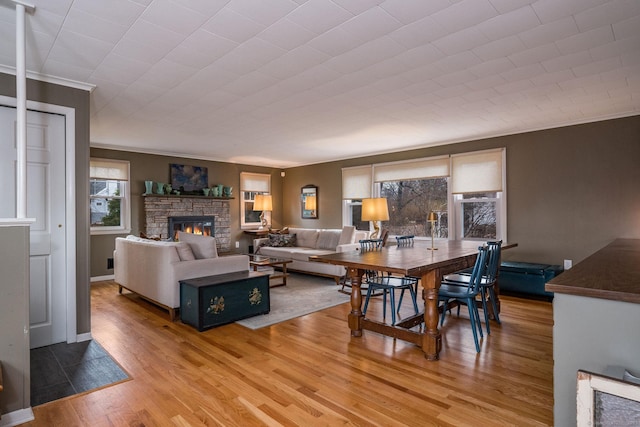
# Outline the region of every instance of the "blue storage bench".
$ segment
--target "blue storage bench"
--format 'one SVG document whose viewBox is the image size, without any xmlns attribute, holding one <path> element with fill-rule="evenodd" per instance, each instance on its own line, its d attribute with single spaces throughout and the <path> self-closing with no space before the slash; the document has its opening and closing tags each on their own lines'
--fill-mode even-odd
<svg viewBox="0 0 640 427">
<path fill-rule="evenodd" d="M 523 262 L 505 261 L 501 263 L 498 280 L 500 292 L 507 294 L 511 293 L 526 296 L 530 296 L 545 297 L 551 300 L 553 297 L 553 293 L 545 291 L 545 283 L 562 272 L 563 270 L 561 266 L 557 265 L 539 264 Z"/>
</svg>

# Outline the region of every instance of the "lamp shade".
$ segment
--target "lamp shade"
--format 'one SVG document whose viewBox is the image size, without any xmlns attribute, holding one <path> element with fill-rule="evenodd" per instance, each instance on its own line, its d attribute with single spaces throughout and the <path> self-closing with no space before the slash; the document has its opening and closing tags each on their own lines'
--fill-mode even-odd
<svg viewBox="0 0 640 427">
<path fill-rule="evenodd" d="M 317 201 L 316 196 L 307 196 L 305 199 L 304 209 L 312 211 L 316 210 L 317 206 Z"/>
<path fill-rule="evenodd" d="M 256 211 L 272 211 L 272 195 L 265 195 L 259 194 L 255 196 L 253 210 Z"/>
<path fill-rule="evenodd" d="M 369 198 L 362 200 L 362 212 L 361 219 L 364 221 L 385 221 L 389 220 L 389 215 L 387 202 L 387 198 Z"/>
<path fill-rule="evenodd" d="M 431 211 L 428 216 L 428 221 L 431 222 L 437 221 L 437 216 L 435 212 Z"/>
</svg>

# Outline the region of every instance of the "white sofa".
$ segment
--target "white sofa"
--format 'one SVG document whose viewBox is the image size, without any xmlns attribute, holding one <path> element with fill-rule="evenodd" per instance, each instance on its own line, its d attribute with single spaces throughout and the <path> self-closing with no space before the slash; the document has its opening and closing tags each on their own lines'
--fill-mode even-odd
<svg viewBox="0 0 640 427">
<path fill-rule="evenodd" d="M 218 257 L 214 238 L 201 236 L 189 237 L 180 237 L 181 242 L 161 242 L 139 238 L 134 235 L 126 238 L 116 238 L 114 256 L 114 267 L 115 281 L 119 286 L 119 293 L 125 288 L 156 304 L 168 309 L 172 320 L 175 320 L 175 311 L 180 305 L 179 280 L 249 270 L 249 258 L 245 255 L 234 255 Z M 190 238 L 195 240 L 191 243 L 187 242 Z M 197 240 L 198 238 L 208 239 L 210 240 Z M 199 242 L 207 242 L 204 246 Z"/>
<path fill-rule="evenodd" d="M 340 280 L 346 273 L 345 267 L 310 261 L 309 256 L 323 255 L 332 253 L 359 250 L 359 240 L 367 238 L 369 232 L 355 230 L 355 227 L 346 226 L 341 229 L 318 229 L 288 228 L 288 237 L 294 235 L 292 246 L 276 246 L 280 244 L 278 236 L 287 236 L 286 235 L 271 235 L 267 238 L 254 239 L 254 247 L 258 254 L 268 256 L 293 260 L 287 266 L 287 270 L 312 274 L 334 278 L 336 284 L 340 284 Z"/>
</svg>

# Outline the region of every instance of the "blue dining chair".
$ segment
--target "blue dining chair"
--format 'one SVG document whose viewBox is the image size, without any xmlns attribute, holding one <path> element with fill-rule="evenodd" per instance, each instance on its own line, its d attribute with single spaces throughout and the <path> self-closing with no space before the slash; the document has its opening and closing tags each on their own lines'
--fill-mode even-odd
<svg viewBox="0 0 640 427">
<path fill-rule="evenodd" d="M 418 308 L 415 288 L 417 283 L 417 279 L 412 277 L 400 277 L 391 275 L 387 273 L 370 270 L 366 270 L 363 280 L 366 284 L 367 288 L 367 292 L 363 309 L 363 315 L 366 315 L 371 296 L 382 294 L 383 298 L 383 320 L 386 320 L 387 302 L 387 295 L 389 296 L 390 302 L 390 309 L 392 320 L 392 325 L 396 325 L 396 312 L 400 311 L 401 304 L 405 290 L 409 291 L 413 305 L 415 315 L 419 312 Z M 363 252 L 375 250 L 382 250 L 383 246 L 383 239 L 368 239 L 364 240 L 360 240 L 361 250 Z M 398 305 L 396 305 L 395 294 L 395 290 L 401 290 L 401 293 Z"/>
<path fill-rule="evenodd" d="M 496 302 L 495 285 L 497 280 L 501 256 L 501 250 L 502 240 L 498 241 L 490 241 L 486 243 L 487 249 L 487 266 L 485 274 L 482 277 L 480 285 L 480 294 L 487 332 L 490 335 L 489 313 L 487 300 L 490 301 L 495 320 L 499 324 L 501 323 Z M 461 271 L 461 272 L 443 276 L 443 283 L 445 283 L 462 286 L 468 286 L 471 274 L 467 271 Z"/>
<path fill-rule="evenodd" d="M 478 309 L 476 303 L 476 298 L 479 294 L 481 290 L 481 281 L 487 267 L 487 247 L 483 246 L 478 248 L 478 255 L 470 276 L 469 277 L 469 282 L 467 286 L 461 286 L 458 284 L 442 282 L 438 294 L 438 299 L 443 303 L 441 307 L 442 311 L 441 320 L 441 326 L 444 324 L 445 314 L 448 309 L 448 305 L 453 302 L 467 306 L 475 343 L 476 351 L 480 353 L 480 348 L 478 338 L 478 331 L 482 339 L 483 334 Z"/>
</svg>

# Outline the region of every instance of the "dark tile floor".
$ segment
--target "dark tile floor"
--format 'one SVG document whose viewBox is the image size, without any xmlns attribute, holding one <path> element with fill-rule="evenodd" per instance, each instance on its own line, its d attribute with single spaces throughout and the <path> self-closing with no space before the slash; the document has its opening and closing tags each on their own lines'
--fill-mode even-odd
<svg viewBox="0 0 640 427">
<path fill-rule="evenodd" d="M 127 379 L 129 377 L 103 348 L 95 340 L 71 344 L 61 343 L 31 350 L 31 405 L 36 406 L 51 401 L 104 386 Z"/>
</svg>

